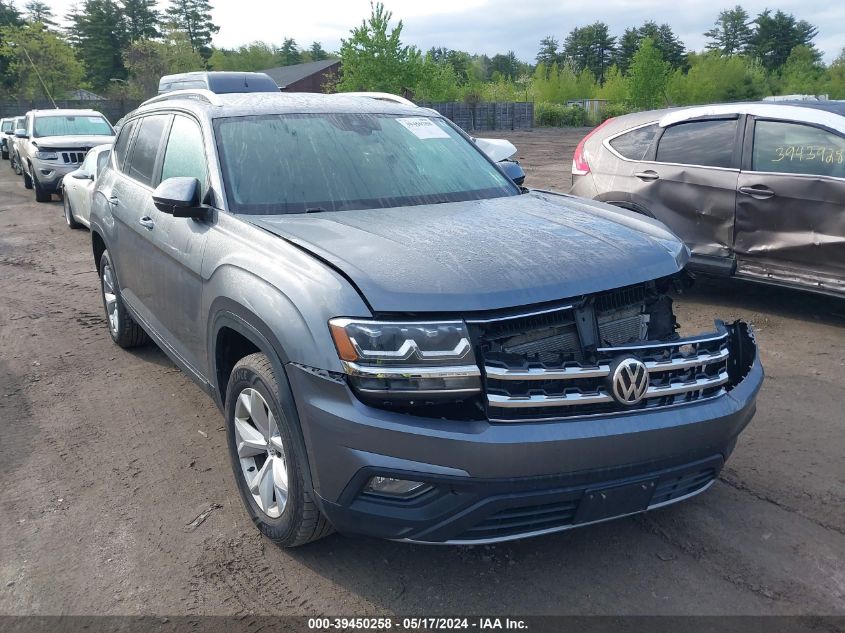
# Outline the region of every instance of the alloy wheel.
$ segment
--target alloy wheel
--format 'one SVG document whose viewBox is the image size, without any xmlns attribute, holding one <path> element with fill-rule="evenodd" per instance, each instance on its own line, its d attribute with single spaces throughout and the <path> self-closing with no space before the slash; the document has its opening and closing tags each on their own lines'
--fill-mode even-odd
<svg viewBox="0 0 845 633">
<path fill-rule="evenodd" d="M 102 276 L 102 290 L 110 329 L 114 337 L 118 335 L 120 326 L 119 321 L 117 301 L 116 286 L 112 269 L 109 263 L 106 261 L 103 265 Z"/>
<path fill-rule="evenodd" d="M 255 502 L 263 513 L 272 518 L 278 518 L 285 511 L 288 495 L 288 470 L 284 446 L 275 417 L 261 393 L 252 388 L 244 388 L 238 396 L 235 407 L 234 418 L 234 432 L 238 456 L 246 484 Z"/>
</svg>

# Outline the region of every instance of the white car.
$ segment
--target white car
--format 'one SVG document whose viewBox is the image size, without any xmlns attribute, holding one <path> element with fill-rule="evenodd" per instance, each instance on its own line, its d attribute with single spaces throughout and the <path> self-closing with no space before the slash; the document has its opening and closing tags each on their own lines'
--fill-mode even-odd
<svg viewBox="0 0 845 633">
<path fill-rule="evenodd" d="M 98 177 L 107 166 L 112 144 L 103 144 L 93 148 L 87 153 L 83 162 L 78 169 L 63 177 L 61 188 L 66 222 L 71 229 L 90 227 L 90 213 Z"/>
</svg>

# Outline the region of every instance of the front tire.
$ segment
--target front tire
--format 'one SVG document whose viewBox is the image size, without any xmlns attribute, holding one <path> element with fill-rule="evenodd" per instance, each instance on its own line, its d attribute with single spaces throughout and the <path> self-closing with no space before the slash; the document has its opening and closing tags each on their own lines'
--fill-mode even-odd
<svg viewBox="0 0 845 633">
<path fill-rule="evenodd" d="M 83 225 L 76 221 L 74 217 L 70 201 L 65 190 L 62 191 L 62 196 L 64 211 L 66 222 L 71 229 L 79 229 L 83 227 Z"/>
<path fill-rule="evenodd" d="M 263 534 L 282 547 L 295 547 L 323 538 L 332 532 L 333 528 L 317 507 L 304 475 L 308 466 L 304 451 L 294 438 L 295 409 L 289 400 L 285 408 L 279 398 L 291 399 L 288 389 L 282 391 L 269 358 L 261 353 L 255 353 L 240 360 L 232 370 L 227 388 L 225 413 L 230 456 L 235 477 L 243 502 L 254 523 Z"/>
<path fill-rule="evenodd" d="M 31 176 L 27 173 L 25 169 L 22 168 L 22 173 L 24 185 L 25 189 L 33 189 L 33 182 Z"/>
<path fill-rule="evenodd" d="M 37 179 L 37 177 L 33 174 L 32 180 L 35 192 L 35 200 L 40 203 L 49 202 L 51 201 L 52 197 L 50 192 L 44 189 Z"/>
<path fill-rule="evenodd" d="M 113 265 L 108 251 L 104 251 L 100 260 L 99 270 L 101 285 L 101 291 L 109 332 L 113 341 L 122 348 L 131 348 L 146 344 L 149 340 L 146 333 L 133 319 L 124 306 Z"/>
</svg>

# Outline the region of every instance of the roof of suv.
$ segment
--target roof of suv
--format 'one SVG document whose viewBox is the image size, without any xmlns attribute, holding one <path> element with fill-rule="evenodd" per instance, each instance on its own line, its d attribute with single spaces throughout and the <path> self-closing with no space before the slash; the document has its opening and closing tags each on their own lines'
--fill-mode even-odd
<svg viewBox="0 0 845 633">
<path fill-rule="evenodd" d="M 192 90 L 167 93 L 149 100 L 140 106 L 135 112 L 139 113 L 178 106 L 206 114 L 212 118 L 272 114 L 315 113 L 362 113 L 413 114 L 419 116 L 432 116 L 432 111 L 410 105 L 406 105 L 366 97 L 348 96 L 341 94 L 297 93 L 244 93 L 216 94 L 202 90 Z"/>
</svg>

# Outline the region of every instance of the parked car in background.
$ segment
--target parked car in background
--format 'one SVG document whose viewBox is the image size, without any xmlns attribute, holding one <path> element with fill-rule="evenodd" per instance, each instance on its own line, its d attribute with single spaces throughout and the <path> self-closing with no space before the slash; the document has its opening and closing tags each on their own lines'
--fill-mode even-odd
<svg viewBox="0 0 845 633">
<path fill-rule="evenodd" d="M 572 162 L 573 194 L 618 205 L 662 221 L 686 242 L 692 252 L 691 267 L 708 273 L 723 274 L 845 297 L 845 102 L 802 102 L 794 103 L 754 103 L 705 106 L 631 114 L 604 122 L 580 142 Z"/>
<path fill-rule="evenodd" d="M 219 94 L 265 92 L 279 92 L 279 87 L 270 76 L 264 73 L 248 72 L 213 71 L 196 71 L 162 76 L 159 85 L 159 94 L 180 90 L 191 89 L 204 89 Z"/>
<path fill-rule="evenodd" d="M 4 161 L 10 158 L 10 140 L 14 135 L 14 118 L 4 118 L 0 120 L 0 156 Z"/>
<path fill-rule="evenodd" d="M 18 131 L 24 131 L 25 121 L 25 116 L 13 118 L 12 135 L 8 138 L 7 142 L 10 154 L 9 158 L 10 162 L 10 166 L 17 175 L 21 175 L 22 173 L 20 166 L 18 147 L 20 140 L 17 136 Z"/>
<path fill-rule="evenodd" d="M 90 226 L 90 213 L 98 178 L 102 171 L 106 168 L 112 144 L 104 144 L 93 148 L 89 151 L 80 167 L 63 177 L 61 187 L 65 218 L 69 228 L 74 229 Z"/>
<path fill-rule="evenodd" d="M 659 222 L 610 205 L 520 189 L 457 127 L 431 110 L 373 99 L 314 94 L 219 95 L 197 90 L 154 98 L 128 115 L 97 187 L 91 218 L 92 245 L 110 337 L 123 348 L 153 340 L 212 397 L 224 413 L 231 465 L 245 507 L 260 531 L 284 547 L 304 544 L 336 530 L 407 541 L 476 544 L 538 535 L 661 507 L 699 494 L 712 484 L 752 416 L 763 373 L 749 325 L 717 322 L 710 333 L 680 337 L 668 290 L 683 280 L 688 248 Z"/>
<path fill-rule="evenodd" d="M 17 130 L 18 142 L 17 149 L 25 187 L 34 190 L 37 202 L 49 202 L 52 194 L 57 193 L 64 176 L 79 167 L 91 147 L 114 141 L 114 130 L 105 117 L 95 110 L 57 110 L 34 110 L 26 113 L 24 130 Z"/>
</svg>

